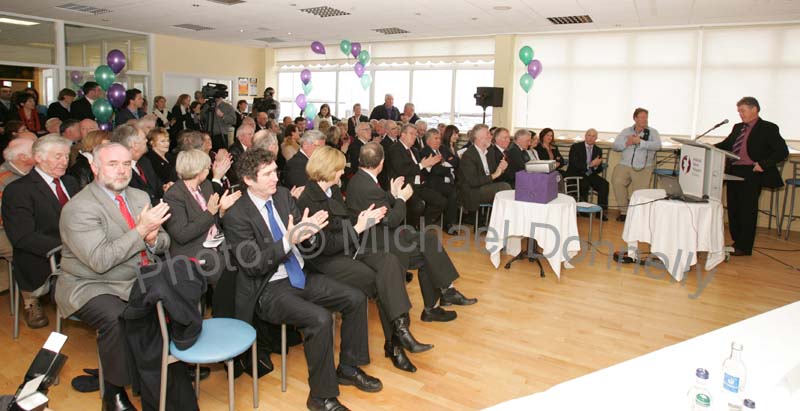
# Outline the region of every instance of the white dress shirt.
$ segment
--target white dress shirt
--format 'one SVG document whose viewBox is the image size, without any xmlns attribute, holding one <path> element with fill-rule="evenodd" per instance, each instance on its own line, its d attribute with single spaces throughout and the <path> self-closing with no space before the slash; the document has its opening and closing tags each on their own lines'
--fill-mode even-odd
<svg viewBox="0 0 800 411">
<path fill-rule="evenodd" d="M 53 182 L 54 178 L 43 171 L 39 167 L 35 167 L 35 169 L 45 182 L 46 182 L 57 199 L 58 197 L 55 183 Z M 59 179 L 61 186 L 62 190 L 68 199 L 71 198 L 64 185 L 60 178 Z"/>
<path fill-rule="evenodd" d="M 300 265 L 301 269 L 304 265 L 304 261 L 298 250 L 289 243 L 288 237 L 286 234 L 286 229 L 278 213 L 274 201 L 272 204 L 274 216 L 280 229 L 284 234 L 282 241 L 285 254 L 292 251 Z M 259 211 L 265 224 L 274 238 L 274 234 L 270 226 L 266 204 L 272 198 L 262 199 L 258 197 L 249 190 L 246 191 L 250 199 Z M 270 282 L 277 281 L 288 277 L 288 273 L 283 262 L 278 267 L 276 272 L 270 280 Z"/>
</svg>

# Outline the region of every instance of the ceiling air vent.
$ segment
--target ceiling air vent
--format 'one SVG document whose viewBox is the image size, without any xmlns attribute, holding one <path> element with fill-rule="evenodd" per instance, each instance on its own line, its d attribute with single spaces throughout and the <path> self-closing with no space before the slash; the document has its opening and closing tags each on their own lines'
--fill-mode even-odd
<svg viewBox="0 0 800 411">
<path fill-rule="evenodd" d="M 372 31 L 373 31 L 384 34 L 385 35 L 391 35 L 400 34 L 411 33 L 408 31 L 400 28 L 394 27 L 390 27 L 386 28 L 372 29 Z"/>
<path fill-rule="evenodd" d="M 591 23 L 593 22 L 592 18 L 588 15 L 584 15 L 580 16 L 575 16 L 553 17 L 546 18 L 552 23 L 557 25 L 570 24 L 578 24 Z"/>
<path fill-rule="evenodd" d="M 300 11 L 304 12 L 321 17 L 322 18 L 341 16 L 346 15 L 350 15 L 350 13 L 327 6 L 320 6 L 316 7 L 300 9 Z"/>
<path fill-rule="evenodd" d="M 246 2 L 243 0 L 207 0 L 211 2 L 229 6 L 242 3 Z"/>
<path fill-rule="evenodd" d="M 265 37 L 261 38 L 258 38 L 253 40 L 260 41 L 267 43 L 281 43 L 286 42 L 285 40 L 275 37 Z"/>
<path fill-rule="evenodd" d="M 200 31 L 213 30 L 213 28 L 211 27 L 204 26 L 193 24 L 180 24 L 178 25 L 174 25 L 173 27 L 191 30 L 196 31 Z"/>
<path fill-rule="evenodd" d="M 112 12 L 110 9 L 100 8 L 72 3 L 67 3 L 55 7 L 55 8 L 65 10 L 86 14 L 93 15 L 97 15 L 106 14 Z"/>
</svg>

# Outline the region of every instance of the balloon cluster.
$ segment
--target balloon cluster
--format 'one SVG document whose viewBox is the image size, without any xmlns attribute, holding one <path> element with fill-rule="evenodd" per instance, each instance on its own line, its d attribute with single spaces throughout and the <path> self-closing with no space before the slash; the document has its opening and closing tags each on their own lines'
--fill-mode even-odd
<svg viewBox="0 0 800 411">
<path fill-rule="evenodd" d="M 370 53 L 366 50 L 362 50 L 361 44 L 357 42 L 351 42 L 348 40 L 342 40 L 340 43 L 340 50 L 346 55 L 351 55 L 358 60 L 354 65 L 354 71 L 361 80 L 361 85 L 364 90 L 368 89 L 371 85 L 372 81 L 370 74 L 365 72 L 367 66 L 371 59 Z"/>
<path fill-rule="evenodd" d="M 526 45 L 521 48 L 519 52 L 519 58 L 527 68 L 527 72 L 522 75 L 520 79 L 520 85 L 525 92 L 528 93 L 532 87 L 534 78 L 535 79 L 542 73 L 542 63 L 537 59 L 533 59 L 534 53 L 533 49 L 529 46 Z"/>
<path fill-rule="evenodd" d="M 107 56 L 107 65 L 102 65 L 97 67 L 94 72 L 94 79 L 103 90 L 106 91 L 106 98 L 101 97 L 95 100 L 92 106 L 92 112 L 98 122 L 100 128 L 104 130 L 111 130 L 112 126 L 110 120 L 115 108 L 120 109 L 124 103 L 126 91 L 125 87 L 118 83 L 115 83 L 118 74 L 122 71 L 126 64 L 126 57 L 120 50 L 114 49 L 109 52 Z M 79 97 L 83 97 L 83 91 L 81 87 L 83 84 L 83 74 L 79 71 L 72 71 L 70 74 L 70 79 L 78 89 L 77 93 Z"/>
</svg>

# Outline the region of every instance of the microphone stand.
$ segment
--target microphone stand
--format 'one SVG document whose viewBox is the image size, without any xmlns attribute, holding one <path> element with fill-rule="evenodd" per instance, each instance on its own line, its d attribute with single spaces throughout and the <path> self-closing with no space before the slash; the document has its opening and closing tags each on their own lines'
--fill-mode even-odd
<svg viewBox="0 0 800 411">
<path fill-rule="evenodd" d="M 705 136 L 712 131 L 722 126 L 723 125 L 728 123 L 728 121 L 726 120 L 714 126 L 695 138 L 694 140 L 697 141 L 704 137 Z"/>
</svg>

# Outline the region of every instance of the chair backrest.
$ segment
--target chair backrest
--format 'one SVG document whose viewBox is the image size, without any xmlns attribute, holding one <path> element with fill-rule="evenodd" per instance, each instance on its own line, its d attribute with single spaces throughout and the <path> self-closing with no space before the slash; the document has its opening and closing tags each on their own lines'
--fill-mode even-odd
<svg viewBox="0 0 800 411">
<path fill-rule="evenodd" d="M 583 177 L 577 176 L 573 176 L 571 177 L 565 177 L 564 180 L 565 194 L 571 196 L 577 200 L 579 198 L 580 190 L 580 182 Z"/>
<path fill-rule="evenodd" d="M 171 363 L 174 362 L 173 357 L 170 356 L 169 351 L 169 343 L 170 343 L 168 330 L 167 328 L 166 317 L 162 301 L 158 301 L 156 306 L 162 340 L 162 359 L 167 358 L 168 359 L 167 363 Z"/>
<path fill-rule="evenodd" d="M 58 246 L 48 251 L 47 256 L 50 265 L 51 271 L 51 275 L 56 274 L 60 269 L 60 260 L 56 257 L 60 256 L 61 251 L 63 246 Z"/>
</svg>

